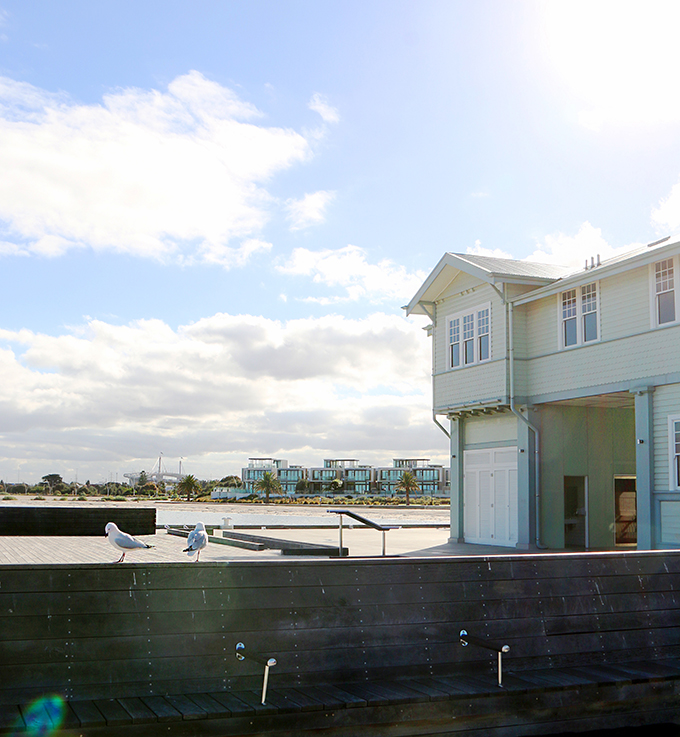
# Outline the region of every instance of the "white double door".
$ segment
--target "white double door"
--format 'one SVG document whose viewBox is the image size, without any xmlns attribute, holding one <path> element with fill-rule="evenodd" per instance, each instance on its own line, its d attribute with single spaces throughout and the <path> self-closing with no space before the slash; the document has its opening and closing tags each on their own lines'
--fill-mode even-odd
<svg viewBox="0 0 680 737">
<path fill-rule="evenodd" d="M 466 542 L 514 547 L 518 538 L 517 449 L 515 446 L 509 447 L 464 451 L 464 538 Z"/>
</svg>

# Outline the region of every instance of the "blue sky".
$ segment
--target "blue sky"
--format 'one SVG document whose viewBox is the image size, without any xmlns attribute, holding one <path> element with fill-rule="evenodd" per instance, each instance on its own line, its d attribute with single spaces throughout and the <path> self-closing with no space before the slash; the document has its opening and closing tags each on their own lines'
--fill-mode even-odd
<svg viewBox="0 0 680 737">
<path fill-rule="evenodd" d="M 385 466 L 395 457 L 427 457 L 446 464 L 446 438 L 431 422 L 430 355 L 422 318 L 404 318 L 401 309 L 445 251 L 476 252 L 578 265 L 595 252 L 605 257 L 677 231 L 680 220 L 680 103 L 677 99 L 676 3 L 659 2 L 365 0 L 186 2 L 47 2 L 0 0 L 0 262 L 3 290 L 0 330 L 0 477 L 13 482 L 56 472 L 68 479 L 100 480 L 151 467 L 158 454 L 205 479 L 238 472 L 249 456 L 270 456 L 315 466 L 326 458 L 349 457 Z"/>
</svg>

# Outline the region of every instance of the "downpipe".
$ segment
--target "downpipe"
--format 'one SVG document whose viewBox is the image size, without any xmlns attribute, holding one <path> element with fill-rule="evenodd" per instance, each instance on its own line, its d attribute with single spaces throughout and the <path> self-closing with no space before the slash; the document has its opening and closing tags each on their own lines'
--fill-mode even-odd
<svg viewBox="0 0 680 737">
<path fill-rule="evenodd" d="M 514 403 L 514 348 L 513 325 L 513 304 L 508 300 L 506 304 L 508 316 L 508 351 L 509 373 L 509 408 L 514 415 L 527 425 L 534 435 L 534 453 L 535 491 L 535 541 L 537 549 L 547 549 L 546 545 L 542 544 L 541 540 L 540 507 L 540 472 L 539 431 L 522 413 L 517 410 Z"/>
</svg>

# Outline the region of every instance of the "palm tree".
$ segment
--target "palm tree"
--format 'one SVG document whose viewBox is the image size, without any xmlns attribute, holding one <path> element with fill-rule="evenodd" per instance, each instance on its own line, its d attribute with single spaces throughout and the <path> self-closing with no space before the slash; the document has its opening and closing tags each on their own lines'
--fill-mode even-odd
<svg viewBox="0 0 680 737">
<path fill-rule="evenodd" d="M 181 494 L 186 494 L 187 499 L 190 503 L 193 493 L 198 491 L 201 487 L 200 482 L 192 475 L 190 474 L 183 477 L 181 481 L 177 485 L 177 491 Z"/>
<path fill-rule="evenodd" d="M 266 503 L 269 504 L 270 493 L 275 492 L 281 492 L 281 484 L 271 471 L 265 471 L 260 479 L 255 483 L 255 491 L 264 492 L 266 497 Z"/>
<path fill-rule="evenodd" d="M 419 491 L 420 487 L 417 479 L 413 472 L 408 470 L 403 472 L 401 477 L 396 487 L 397 491 L 404 491 L 406 498 L 406 504 L 409 505 L 410 501 L 409 494 L 412 492 Z"/>
<path fill-rule="evenodd" d="M 342 489 L 343 483 L 342 479 L 336 478 L 331 480 L 326 488 L 326 491 L 333 494 L 338 493 Z"/>
</svg>

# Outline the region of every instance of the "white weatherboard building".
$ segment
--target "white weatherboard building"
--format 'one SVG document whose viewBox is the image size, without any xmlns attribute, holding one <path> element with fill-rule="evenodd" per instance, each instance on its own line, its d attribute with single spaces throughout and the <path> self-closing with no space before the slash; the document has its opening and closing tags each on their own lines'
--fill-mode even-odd
<svg viewBox="0 0 680 737">
<path fill-rule="evenodd" d="M 406 313 L 428 315 L 433 352 L 433 417 L 451 439 L 451 527 L 453 539 L 523 548 L 532 547 L 606 549 L 629 545 L 644 549 L 680 546 L 680 304 L 677 293 L 680 274 L 680 240 L 668 239 L 603 262 L 594 257 L 579 271 L 537 263 L 447 252 L 406 307 Z"/>
</svg>

